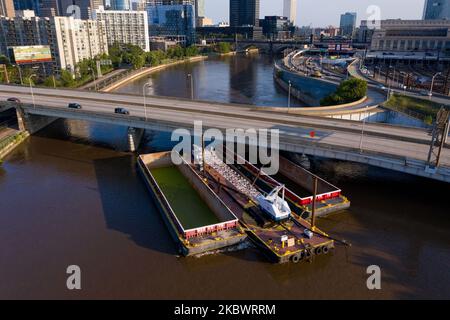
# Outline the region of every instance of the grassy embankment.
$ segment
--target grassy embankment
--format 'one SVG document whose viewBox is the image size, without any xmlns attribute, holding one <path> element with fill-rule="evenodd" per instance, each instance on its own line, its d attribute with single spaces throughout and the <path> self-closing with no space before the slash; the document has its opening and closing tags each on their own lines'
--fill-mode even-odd
<svg viewBox="0 0 450 320">
<path fill-rule="evenodd" d="M 15 134 L 4 138 L 0 140 L 0 164 L 2 164 L 2 159 L 1 159 L 3 151 L 6 148 L 12 144 L 16 144 L 17 145 L 24 140 L 27 136 L 28 135 L 24 132 L 19 132 Z"/>
<path fill-rule="evenodd" d="M 407 96 L 399 94 L 393 94 L 390 98 L 385 104 L 385 106 L 391 109 L 405 113 L 422 120 L 427 124 L 431 124 L 436 117 L 437 113 L 442 106 L 442 105 L 437 103 L 430 100 Z M 446 108 L 450 108 L 447 105 Z"/>
</svg>

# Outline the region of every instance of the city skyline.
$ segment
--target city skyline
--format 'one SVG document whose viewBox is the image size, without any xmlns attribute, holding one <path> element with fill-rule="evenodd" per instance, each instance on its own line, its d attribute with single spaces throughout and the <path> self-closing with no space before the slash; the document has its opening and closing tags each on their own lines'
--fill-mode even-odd
<svg viewBox="0 0 450 320">
<path fill-rule="evenodd" d="M 357 13 L 357 25 L 359 25 L 360 21 L 368 18 L 370 16 L 366 12 L 367 8 L 372 5 L 379 6 L 381 13 L 381 19 L 390 19 L 394 18 L 409 19 L 422 19 L 425 0 L 398 0 L 394 2 L 387 0 L 342 0 L 339 7 L 329 5 L 330 0 L 298 0 L 297 5 L 297 25 L 301 26 L 310 25 L 314 27 L 322 27 L 330 25 L 338 26 L 341 14 L 349 11 Z M 206 16 L 212 19 L 216 23 L 229 20 L 229 0 L 205 0 Z M 283 15 L 283 0 L 261 0 L 260 19 L 267 15 Z M 315 7 L 320 8 L 320 12 L 315 11 Z"/>
</svg>

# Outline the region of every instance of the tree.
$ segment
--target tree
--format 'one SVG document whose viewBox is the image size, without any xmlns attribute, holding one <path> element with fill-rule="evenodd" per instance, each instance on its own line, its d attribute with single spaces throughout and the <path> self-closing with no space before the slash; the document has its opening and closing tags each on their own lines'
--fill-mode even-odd
<svg viewBox="0 0 450 320">
<path fill-rule="evenodd" d="M 181 46 L 177 45 L 173 47 L 172 47 L 167 50 L 167 56 L 172 59 L 178 59 L 183 58 L 185 54 L 184 50 Z"/>
<path fill-rule="evenodd" d="M 11 66 L 11 65 L 10 61 L 8 57 L 4 55 L 0 55 L 0 64 L 5 64 L 7 66 Z"/>
<path fill-rule="evenodd" d="M 220 53 L 229 53 L 231 51 L 231 47 L 230 43 L 225 42 L 221 42 L 217 44 L 217 51 Z"/>
<path fill-rule="evenodd" d="M 186 48 L 185 49 L 185 56 L 190 57 L 197 56 L 199 54 L 199 50 L 198 49 L 195 45 L 192 45 Z"/>
<path fill-rule="evenodd" d="M 75 83 L 72 73 L 66 70 L 61 70 L 60 78 L 63 86 L 68 87 L 72 87 Z"/>
<path fill-rule="evenodd" d="M 131 55 L 131 59 L 130 62 L 132 65 L 134 69 L 138 69 L 142 68 L 145 64 L 145 59 L 143 55 Z"/>
<path fill-rule="evenodd" d="M 367 83 L 366 81 L 354 78 L 343 81 L 339 86 L 336 91 L 336 92 L 322 99 L 319 103 L 323 106 L 336 105 L 354 102 L 363 98 L 367 93 Z"/>
<path fill-rule="evenodd" d="M 163 60 L 167 58 L 167 57 L 166 53 L 160 50 L 156 50 L 158 51 L 153 51 L 147 52 L 145 56 L 146 62 L 148 64 L 152 66 L 156 66 L 161 64 Z"/>
</svg>

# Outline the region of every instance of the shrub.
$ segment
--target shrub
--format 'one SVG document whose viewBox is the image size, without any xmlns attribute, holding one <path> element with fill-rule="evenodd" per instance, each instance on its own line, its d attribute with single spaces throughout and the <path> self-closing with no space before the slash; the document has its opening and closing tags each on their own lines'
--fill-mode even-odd
<svg viewBox="0 0 450 320">
<path fill-rule="evenodd" d="M 339 86 L 336 91 L 336 92 L 322 99 L 320 103 L 323 106 L 335 105 L 349 103 L 357 101 L 363 98 L 367 93 L 367 83 L 366 81 L 354 78 L 343 81 Z"/>
</svg>

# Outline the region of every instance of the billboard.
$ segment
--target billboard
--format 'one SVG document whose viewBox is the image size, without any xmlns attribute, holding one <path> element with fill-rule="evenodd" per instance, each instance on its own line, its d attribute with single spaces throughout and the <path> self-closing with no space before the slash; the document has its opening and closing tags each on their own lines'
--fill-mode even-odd
<svg viewBox="0 0 450 320">
<path fill-rule="evenodd" d="M 51 62 L 52 58 L 50 48 L 49 46 L 38 45 L 40 46 L 19 46 L 9 47 L 12 54 L 14 60 L 16 64 L 29 64 L 36 63 Z"/>
</svg>

